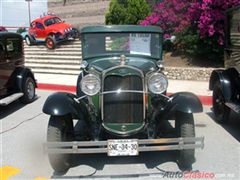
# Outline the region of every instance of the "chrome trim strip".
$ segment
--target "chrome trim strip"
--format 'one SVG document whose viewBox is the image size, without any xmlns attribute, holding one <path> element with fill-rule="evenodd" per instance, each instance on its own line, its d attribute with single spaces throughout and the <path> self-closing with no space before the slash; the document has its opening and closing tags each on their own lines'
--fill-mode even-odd
<svg viewBox="0 0 240 180">
<path fill-rule="evenodd" d="M 124 90 L 118 89 L 120 90 L 112 91 L 107 91 L 100 93 L 100 95 L 109 94 L 113 94 L 114 93 L 118 94 L 123 93 L 138 93 L 142 94 L 146 92 L 142 91 L 130 90 Z"/>
<path fill-rule="evenodd" d="M 118 65 L 120 66 L 115 66 L 108 69 L 104 71 L 103 70 L 102 81 L 102 88 L 101 88 L 103 92 L 104 86 L 104 81 L 107 73 L 113 70 L 121 68 L 125 68 L 132 69 L 140 73 L 141 75 L 142 80 L 143 92 L 146 92 L 145 83 L 144 73 L 140 70 L 137 68 L 127 65 Z M 145 97 L 145 93 L 143 93 L 143 120 L 146 119 L 146 109 L 145 104 L 146 106 Z M 103 96 L 101 96 L 101 119 L 104 120 L 104 113 L 103 100 Z"/>
</svg>

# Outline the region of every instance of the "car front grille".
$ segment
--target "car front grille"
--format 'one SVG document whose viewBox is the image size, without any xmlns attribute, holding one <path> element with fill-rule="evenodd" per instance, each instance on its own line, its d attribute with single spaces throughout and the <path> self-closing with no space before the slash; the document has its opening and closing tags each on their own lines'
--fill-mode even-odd
<svg viewBox="0 0 240 180">
<path fill-rule="evenodd" d="M 103 96 L 103 121 L 106 123 L 136 123 L 141 122 L 143 121 L 144 111 L 143 105 L 144 101 L 143 98 L 143 94 L 138 93 L 134 93 L 130 92 L 132 93 L 119 93 L 107 94 Z M 142 78 L 139 76 L 135 75 L 123 76 L 113 75 L 109 75 L 105 77 L 104 82 L 104 88 L 103 86 L 104 91 L 115 91 L 120 89 L 123 90 L 130 90 L 143 91 L 143 85 Z"/>
</svg>

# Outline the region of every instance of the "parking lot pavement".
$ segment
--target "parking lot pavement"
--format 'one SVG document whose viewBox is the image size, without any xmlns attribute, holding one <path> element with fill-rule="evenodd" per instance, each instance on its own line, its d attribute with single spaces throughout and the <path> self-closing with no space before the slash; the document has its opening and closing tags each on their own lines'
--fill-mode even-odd
<svg viewBox="0 0 240 180">
<path fill-rule="evenodd" d="M 42 144 L 46 139 L 46 133 L 49 116 L 42 114 L 41 110 L 44 102 L 48 95 L 53 92 L 49 91 L 37 90 L 38 97 L 34 103 L 24 106 L 17 102 L 12 104 L 7 107 L 0 107 L 0 126 L 1 162 L 0 171 L 7 177 L 11 177 L 11 179 L 36 180 L 51 179 L 64 179 L 93 178 L 99 179 L 122 178 L 133 179 L 137 178 L 146 179 L 157 179 L 166 175 L 166 172 L 179 172 L 178 167 L 174 161 L 177 152 L 154 152 L 142 153 L 137 157 L 108 157 L 104 154 L 98 155 L 76 155 L 73 159 L 73 167 L 65 174 L 60 175 L 54 173 L 48 162 L 48 158 L 43 152 Z M 198 171 L 202 173 L 213 173 L 215 177 L 223 179 L 240 179 L 240 121 L 234 117 L 228 125 L 219 125 L 213 120 L 213 116 L 209 106 L 204 106 L 204 113 L 196 114 L 195 116 L 196 136 L 205 136 L 205 146 L 203 150 L 200 149 L 196 150 L 196 162 L 193 166 L 193 171 Z"/>
</svg>

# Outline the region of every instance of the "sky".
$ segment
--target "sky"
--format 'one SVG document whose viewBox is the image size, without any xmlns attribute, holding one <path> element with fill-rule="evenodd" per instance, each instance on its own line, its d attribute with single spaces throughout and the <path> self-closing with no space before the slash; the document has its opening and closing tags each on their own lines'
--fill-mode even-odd
<svg viewBox="0 0 240 180">
<path fill-rule="evenodd" d="M 28 4 L 29 3 L 24 0 L 0 0 L 0 26 L 29 26 Z M 48 11 L 47 4 L 47 0 L 33 0 L 30 3 L 31 20 L 32 20 L 38 17 L 43 14 L 43 13 Z"/>
</svg>

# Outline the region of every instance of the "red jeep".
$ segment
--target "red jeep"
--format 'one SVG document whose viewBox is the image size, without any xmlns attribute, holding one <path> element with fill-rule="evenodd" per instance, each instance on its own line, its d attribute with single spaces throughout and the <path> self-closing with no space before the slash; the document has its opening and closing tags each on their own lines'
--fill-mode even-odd
<svg viewBox="0 0 240 180">
<path fill-rule="evenodd" d="M 27 44 L 29 45 L 45 42 L 48 49 L 53 49 L 56 47 L 57 43 L 73 38 L 74 39 L 78 37 L 78 30 L 72 27 L 72 25 L 67 24 L 58 17 L 54 15 L 46 15 L 46 16 L 38 18 L 32 21 L 28 33 L 25 38 Z"/>
</svg>

